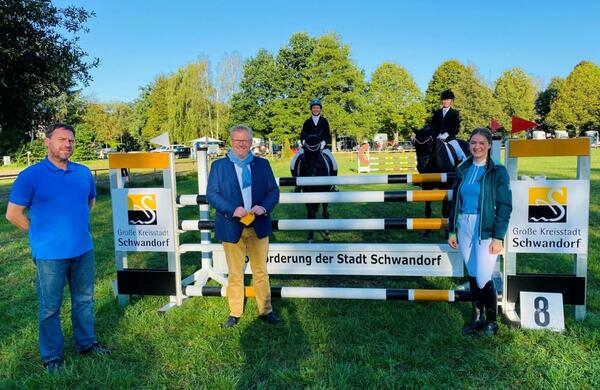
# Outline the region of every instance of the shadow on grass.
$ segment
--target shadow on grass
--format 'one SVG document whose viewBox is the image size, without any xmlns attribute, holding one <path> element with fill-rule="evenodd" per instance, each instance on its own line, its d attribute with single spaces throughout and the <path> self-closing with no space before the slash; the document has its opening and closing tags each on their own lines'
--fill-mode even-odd
<svg viewBox="0 0 600 390">
<path fill-rule="evenodd" d="M 291 301 L 274 300 L 275 312 L 279 314 L 284 323 L 277 325 L 271 325 L 261 320 L 257 317 L 243 331 L 240 336 L 240 346 L 243 357 L 243 365 L 236 388 L 240 389 L 263 388 L 273 388 L 286 383 L 300 387 L 307 384 L 303 380 L 301 364 L 306 358 L 312 354 L 310 343 L 297 313 L 296 303 Z"/>
</svg>

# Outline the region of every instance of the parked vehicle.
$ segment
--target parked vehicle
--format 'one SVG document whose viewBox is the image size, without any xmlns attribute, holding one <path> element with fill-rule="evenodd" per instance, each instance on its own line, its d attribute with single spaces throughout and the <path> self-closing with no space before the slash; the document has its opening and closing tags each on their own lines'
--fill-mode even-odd
<svg viewBox="0 0 600 390">
<path fill-rule="evenodd" d="M 197 139 L 191 141 L 191 153 L 190 157 L 195 160 L 196 156 L 196 150 L 200 147 L 206 147 L 207 149 L 208 156 L 213 158 L 219 156 L 221 153 L 221 146 L 223 145 L 223 141 L 205 136 L 201 138 Z"/>
<path fill-rule="evenodd" d="M 101 148 L 98 152 L 98 155 L 99 159 L 104 159 L 108 158 L 108 154 L 111 153 L 116 152 L 117 150 L 116 148 L 106 147 L 105 148 Z"/>
<path fill-rule="evenodd" d="M 252 140 L 251 153 L 254 155 L 262 156 L 268 153 L 268 149 L 267 146 L 262 138 L 255 137 L 254 136 Z"/>
<path fill-rule="evenodd" d="M 404 140 L 404 141 L 400 141 L 392 146 L 392 150 L 405 151 L 411 151 L 415 150 L 415 148 L 411 140 Z"/>
<path fill-rule="evenodd" d="M 167 146 L 163 145 L 159 146 L 159 147 L 152 150 L 150 151 L 153 152 L 167 152 L 172 151 L 172 145 Z"/>
<path fill-rule="evenodd" d="M 535 130 L 531 132 L 531 139 L 546 139 L 546 132 L 542 130 Z"/>
<path fill-rule="evenodd" d="M 387 148 L 388 141 L 388 137 L 387 134 L 383 133 L 378 133 L 373 136 L 374 146 L 375 150 L 383 150 Z"/>
<path fill-rule="evenodd" d="M 569 137 L 569 135 L 567 131 L 565 130 L 555 130 L 554 135 L 555 133 L 555 139 L 568 139 Z"/>
<path fill-rule="evenodd" d="M 186 146 L 180 145 L 173 145 L 173 150 L 172 150 L 174 153 L 176 158 L 189 158 L 191 153 L 191 148 Z"/>
<path fill-rule="evenodd" d="M 591 146 L 594 147 L 598 147 L 600 146 L 600 142 L 599 131 L 589 130 L 583 133 L 583 136 L 589 137 L 591 140 Z"/>
<path fill-rule="evenodd" d="M 151 151 L 152 152 L 172 152 L 174 153 L 176 158 L 181 158 L 190 157 L 191 149 L 188 147 L 183 145 L 173 144 L 175 145 L 171 145 L 165 146 L 163 145 Z"/>
<path fill-rule="evenodd" d="M 280 144 L 273 143 L 272 145 L 272 149 L 271 153 L 274 155 L 280 155 L 282 152 L 282 145 Z"/>
<path fill-rule="evenodd" d="M 351 151 L 357 144 L 354 138 L 354 137 L 344 135 L 342 136 L 338 136 L 336 140 L 336 147 L 338 151 Z"/>
</svg>

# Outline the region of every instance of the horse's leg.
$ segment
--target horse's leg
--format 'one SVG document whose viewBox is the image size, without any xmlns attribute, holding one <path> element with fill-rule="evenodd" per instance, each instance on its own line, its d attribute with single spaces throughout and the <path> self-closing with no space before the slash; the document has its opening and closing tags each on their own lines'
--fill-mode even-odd
<svg viewBox="0 0 600 390">
<path fill-rule="evenodd" d="M 307 212 L 307 219 L 315 219 L 316 217 L 316 213 L 317 209 L 314 204 L 306 204 Z M 309 243 L 312 243 L 314 240 L 314 232 L 311 230 L 308 231 L 308 236 L 307 238 Z M 318 207 L 318 203 L 316 206 Z"/>
<path fill-rule="evenodd" d="M 323 215 L 323 219 L 329 219 L 330 216 L 328 210 L 328 205 L 327 203 L 323 203 L 322 206 L 323 210 L 322 217 Z M 325 241 L 330 241 L 329 231 L 327 230 L 323 232 L 323 237 Z"/>
</svg>

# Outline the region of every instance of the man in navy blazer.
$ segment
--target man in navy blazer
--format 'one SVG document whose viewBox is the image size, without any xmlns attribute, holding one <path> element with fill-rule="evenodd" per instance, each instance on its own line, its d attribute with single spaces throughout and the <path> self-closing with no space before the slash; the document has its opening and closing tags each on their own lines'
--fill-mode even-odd
<svg viewBox="0 0 600 390">
<path fill-rule="evenodd" d="M 232 147 L 225 157 L 213 162 L 210 171 L 207 190 L 207 201 L 216 210 L 215 223 L 215 238 L 222 241 L 228 266 L 228 274 L 227 295 L 231 313 L 222 327 L 230 328 L 236 325 L 243 312 L 244 296 L 244 269 L 246 255 L 249 258 L 253 276 L 253 285 L 260 318 L 273 325 L 282 322 L 272 310 L 269 280 L 266 263 L 268 254 L 269 236 L 273 230 L 270 215 L 279 200 L 279 190 L 269 163 L 266 159 L 253 156 L 250 152 L 252 141 L 252 130 L 244 125 L 237 125 L 229 129 Z"/>
</svg>

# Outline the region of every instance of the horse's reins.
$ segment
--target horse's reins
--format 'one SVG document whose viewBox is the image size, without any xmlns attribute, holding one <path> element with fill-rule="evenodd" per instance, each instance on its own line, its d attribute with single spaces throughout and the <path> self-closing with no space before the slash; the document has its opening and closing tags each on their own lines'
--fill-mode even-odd
<svg viewBox="0 0 600 390">
<path fill-rule="evenodd" d="M 305 141 L 304 145 L 309 151 L 314 152 L 320 149 L 321 145 L 320 143 L 315 144 L 317 145 L 312 146 L 308 144 Z"/>
<path fill-rule="evenodd" d="M 429 142 L 434 142 L 434 140 L 432 136 L 431 135 L 427 138 L 422 142 L 421 142 L 415 137 L 414 141 L 420 145 L 423 145 L 428 143 Z M 435 152 L 428 155 L 426 160 L 424 166 L 427 166 L 432 157 L 438 152 L 436 150 Z"/>
</svg>

